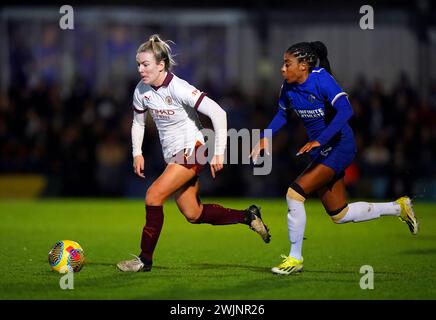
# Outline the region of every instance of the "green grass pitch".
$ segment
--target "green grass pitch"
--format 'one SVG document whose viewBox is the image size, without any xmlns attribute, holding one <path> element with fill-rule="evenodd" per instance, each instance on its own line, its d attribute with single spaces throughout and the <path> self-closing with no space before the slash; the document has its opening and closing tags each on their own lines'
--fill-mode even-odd
<svg viewBox="0 0 436 320">
<path fill-rule="evenodd" d="M 153 271 L 146 273 L 121 273 L 114 267 L 118 261 L 131 258 L 129 253 L 138 254 L 140 237 L 145 218 L 142 200 L 42 200 L 38 201 L 4 200 L 0 203 L 0 299 L 207 299 L 254 299 L 436 299 L 436 204 L 416 202 L 414 207 L 421 224 L 421 231 L 416 237 L 410 234 L 406 225 L 394 217 L 384 217 L 370 222 L 340 225 L 333 224 L 325 213 L 319 201 L 307 200 L 307 223 L 303 252 L 305 267 L 303 273 L 293 276 L 280 276 L 270 273 L 270 268 L 281 262 L 280 254 L 288 254 L 286 206 L 284 199 L 255 200 L 245 199 L 206 199 L 204 203 L 215 202 L 233 208 L 246 208 L 253 202 L 261 206 L 265 223 L 271 228 L 272 240 L 266 245 L 258 235 L 244 225 L 214 226 L 189 224 L 178 211 L 172 199 L 165 206 L 165 222 L 155 254 Z M 74 274 L 74 290 L 62 290 L 59 285 L 61 275 L 50 271 L 47 254 L 53 244 L 62 239 L 74 240 L 80 243 L 85 252 L 87 263 L 79 273 Z M 359 268 L 364 265 L 371 265 L 374 271 L 374 290 L 362 290 L 359 285 L 362 275 Z"/>
</svg>

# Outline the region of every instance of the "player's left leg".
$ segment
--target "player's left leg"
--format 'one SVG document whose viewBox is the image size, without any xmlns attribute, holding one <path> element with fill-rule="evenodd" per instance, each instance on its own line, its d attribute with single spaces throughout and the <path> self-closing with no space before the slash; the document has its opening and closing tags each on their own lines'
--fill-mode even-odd
<svg viewBox="0 0 436 320">
<path fill-rule="evenodd" d="M 199 187 L 200 183 L 198 175 L 196 175 L 174 194 L 175 200 L 178 207 L 180 211 L 185 217 L 188 221 L 192 223 L 196 221 L 201 215 L 203 209 L 203 205 L 200 201 L 198 194 Z"/>
<path fill-rule="evenodd" d="M 145 200 L 146 222 L 142 230 L 141 243 L 141 252 L 139 256 L 134 259 L 119 262 L 117 266 L 121 271 L 128 272 L 151 271 L 153 262 L 153 256 L 163 225 L 164 216 L 163 205 L 167 198 L 183 186 L 195 176 L 195 172 L 175 163 L 169 163 L 162 174 L 158 177 L 148 189 Z"/>
<path fill-rule="evenodd" d="M 270 240 L 270 235 L 267 227 L 262 220 L 260 210 L 257 206 L 253 205 L 248 208 L 249 209 L 241 210 L 226 208 L 217 204 L 202 204 L 198 195 L 200 182 L 198 176 L 196 176 L 184 186 L 176 192 L 175 197 L 179 209 L 189 222 L 196 224 L 205 223 L 215 225 L 224 225 L 241 223 L 249 225 L 251 229 L 258 233 L 267 244 Z"/>
<path fill-rule="evenodd" d="M 287 220 L 288 224 L 288 234 L 290 242 L 290 251 L 288 256 L 282 254 L 283 262 L 270 270 L 275 274 L 289 275 L 302 271 L 303 267 L 303 263 L 302 248 L 306 222 L 306 213 L 304 203 L 309 194 L 321 188 L 329 182 L 334 176 L 334 171 L 330 168 L 322 164 L 316 164 L 312 163 L 304 171 L 291 185 L 288 190 L 286 197 L 288 208 Z"/>
<path fill-rule="evenodd" d="M 392 202 L 380 203 L 358 202 L 347 204 L 345 185 L 343 177 L 333 181 L 330 185 L 325 187 L 318 191 L 319 196 L 327 212 L 330 216 L 333 222 L 340 224 L 351 222 L 360 222 L 367 221 L 379 218 L 381 216 L 397 216 L 408 224 L 410 230 L 414 235 L 418 230 L 418 224 L 411 208 L 411 203 L 409 197 L 404 197 Z"/>
</svg>

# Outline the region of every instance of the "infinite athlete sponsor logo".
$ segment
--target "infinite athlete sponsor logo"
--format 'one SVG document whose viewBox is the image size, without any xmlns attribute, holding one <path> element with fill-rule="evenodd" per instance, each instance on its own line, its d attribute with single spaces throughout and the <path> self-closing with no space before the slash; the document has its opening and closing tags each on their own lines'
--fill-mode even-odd
<svg viewBox="0 0 436 320">
<path fill-rule="evenodd" d="M 294 109 L 300 118 L 313 118 L 324 117 L 324 111 L 320 108 L 318 109 L 313 110 L 301 109 Z"/>
</svg>

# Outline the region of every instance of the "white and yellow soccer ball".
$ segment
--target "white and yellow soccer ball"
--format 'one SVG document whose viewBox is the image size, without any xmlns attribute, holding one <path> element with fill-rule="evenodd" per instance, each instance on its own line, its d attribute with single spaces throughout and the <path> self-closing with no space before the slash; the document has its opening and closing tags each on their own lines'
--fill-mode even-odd
<svg viewBox="0 0 436 320">
<path fill-rule="evenodd" d="M 71 271 L 75 272 L 79 272 L 82 268 L 85 262 L 85 257 L 84 252 L 82 248 L 77 242 L 69 240 L 63 240 L 56 243 L 48 253 L 48 260 L 52 270 L 61 273 L 66 273 Z"/>
</svg>

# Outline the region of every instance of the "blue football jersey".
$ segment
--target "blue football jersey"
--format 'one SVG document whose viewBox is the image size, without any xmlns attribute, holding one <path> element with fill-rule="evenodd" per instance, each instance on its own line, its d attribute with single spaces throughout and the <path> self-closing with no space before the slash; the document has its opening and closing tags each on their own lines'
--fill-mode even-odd
<svg viewBox="0 0 436 320">
<path fill-rule="evenodd" d="M 336 100 L 342 96 L 347 95 L 337 83 L 333 77 L 323 68 L 314 68 L 304 83 L 300 84 L 290 84 L 284 81 L 281 89 L 279 101 L 279 107 L 287 111 L 292 110 L 301 118 L 307 131 L 309 137 L 309 141 L 314 141 L 328 125 L 332 118 L 332 113 L 336 111 L 332 107 Z M 339 135 L 343 138 L 353 139 L 353 133 L 347 122 L 342 128 Z"/>
</svg>

